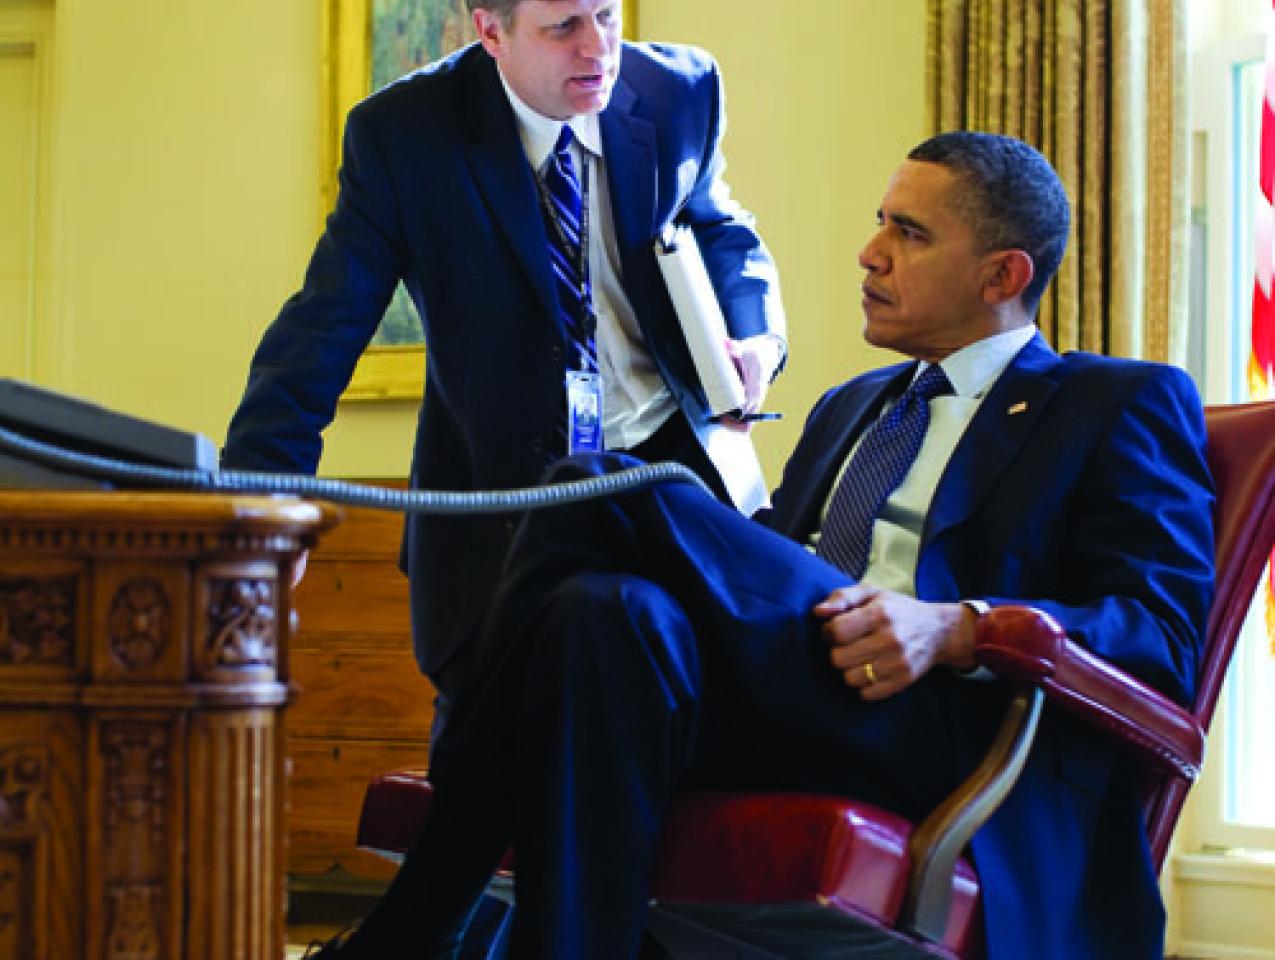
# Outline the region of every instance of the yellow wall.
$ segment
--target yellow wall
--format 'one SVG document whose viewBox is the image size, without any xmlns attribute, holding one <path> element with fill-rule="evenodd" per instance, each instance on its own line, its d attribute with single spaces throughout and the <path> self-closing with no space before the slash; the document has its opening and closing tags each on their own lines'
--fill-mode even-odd
<svg viewBox="0 0 1275 960">
<path fill-rule="evenodd" d="M 44 186 L 51 208 L 41 344 L 31 374 L 41 382 L 132 412 L 205 432 L 218 440 L 242 385 L 248 355 L 264 324 L 295 283 L 313 242 L 317 215 L 319 126 L 318 95 L 319 9 L 315 0 L 223 0 L 215 5 L 198 0 L 55 0 L 52 33 L 53 73 L 49 173 Z"/>
<path fill-rule="evenodd" d="M 258 334 L 300 280 L 319 223 L 322 0 L 110 0 L 7 0 L 0 21 L 13 6 L 53 8 L 53 127 L 48 140 L 50 209 L 41 334 L 31 375 L 43 382 L 127 411 L 195 429 L 221 441 Z M 874 362 L 860 346 L 856 250 L 870 229 L 882 185 L 902 153 L 923 135 L 924 0 L 812 0 L 797 10 L 725 0 L 640 0 L 640 35 L 698 43 L 716 53 L 724 66 L 730 107 L 729 177 L 738 197 L 755 211 L 782 269 L 791 326 L 792 364 L 775 389 L 772 405 L 788 413 L 786 422 L 757 432 L 772 483 L 811 403 L 825 387 Z M 405 473 L 415 405 L 345 405 L 330 435 L 323 473 L 371 476 Z"/>
<path fill-rule="evenodd" d="M 737 198 L 756 214 L 761 229 L 779 265 L 790 326 L 790 364 L 774 387 L 768 406 L 786 412 L 784 423 L 758 427 L 754 434 L 772 487 L 813 402 L 828 387 L 881 360 L 884 355 L 863 346 L 857 252 L 869 234 L 887 177 L 910 147 L 924 137 L 925 0 L 809 0 L 801 5 L 741 4 L 734 0 L 639 0 L 639 31 L 643 38 L 673 39 L 702 46 L 714 52 L 722 66 L 728 98 L 727 177 Z"/>
<path fill-rule="evenodd" d="M 0 376 L 30 376 L 44 325 L 44 303 L 37 294 L 41 279 L 39 273 L 49 261 L 46 239 L 49 216 L 46 191 L 39 189 L 48 179 L 48 150 L 51 95 L 51 11 L 45 4 L 15 3 L 0 9 L 0 223 Z"/>
</svg>

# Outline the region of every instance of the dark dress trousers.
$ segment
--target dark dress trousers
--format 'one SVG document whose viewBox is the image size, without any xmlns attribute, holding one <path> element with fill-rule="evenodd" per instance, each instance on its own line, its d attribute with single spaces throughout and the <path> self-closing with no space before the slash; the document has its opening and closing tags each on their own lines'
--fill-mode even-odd
<svg viewBox="0 0 1275 960">
<path fill-rule="evenodd" d="M 828 393 L 813 410 L 763 525 L 739 517 L 686 484 L 530 515 L 520 530 L 479 654 L 479 666 L 436 753 L 433 775 L 440 788 L 506 798 L 508 815 L 465 824 L 465 830 L 503 831 L 517 855 L 516 956 L 625 957 L 637 947 L 654 849 L 670 797 L 684 785 L 809 789 L 858 796 L 914 818 L 924 815 L 978 762 L 1002 714 L 1010 691 L 1001 682 L 972 680 L 939 666 L 896 697 L 868 704 L 835 671 L 811 607 L 848 578 L 801 547 L 854 439 L 913 375 L 913 363 L 866 374 Z M 938 485 L 920 545 L 915 594 L 925 601 L 1028 602 L 1049 611 L 1082 644 L 1182 703 L 1193 696 L 1198 649 L 1212 592 L 1212 497 L 1200 400 L 1186 375 L 1166 366 L 1052 351 L 1037 335 L 995 383 L 958 444 Z M 1165 921 L 1144 837 L 1135 771 L 1099 733 L 1049 709 L 1019 785 L 971 844 L 980 879 L 991 958 L 1159 958 Z M 607 460 L 571 458 L 556 475 L 609 467 Z"/>
<path fill-rule="evenodd" d="M 238 468 L 313 473 L 321 452 L 321 435 L 400 278 L 423 319 L 426 348 L 425 393 L 413 447 L 411 485 L 436 490 L 492 489 L 534 484 L 556 454 L 556 430 L 563 406 L 564 337 L 534 179 L 493 60 L 475 44 L 378 92 L 352 110 L 346 126 L 339 198 L 313 256 L 304 283 L 266 332 L 252 363 L 245 394 L 229 428 L 222 464 Z M 624 287 L 662 377 L 697 435 L 708 428 L 704 396 L 653 255 L 652 241 L 672 220 L 692 224 L 733 337 L 764 333 L 782 323 L 774 266 L 745 213 L 732 200 L 720 176 L 724 163 L 718 146 L 725 122 L 719 72 L 707 54 L 688 47 L 624 44 L 615 92 L 600 122 Z M 444 668 L 487 607 L 513 527 L 512 518 L 496 516 L 442 518 L 414 516 L 407 523 L 402 560 L 411 582 L 414 639 L 420 668 L 433 675 Z"/>
</svg>

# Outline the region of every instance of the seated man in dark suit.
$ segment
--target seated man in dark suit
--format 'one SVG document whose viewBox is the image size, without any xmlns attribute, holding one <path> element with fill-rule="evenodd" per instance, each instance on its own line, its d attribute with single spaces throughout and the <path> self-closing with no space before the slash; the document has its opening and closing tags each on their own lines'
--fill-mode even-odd
<svg viewBox="0 0 1275 960">
<path fill-rule="evenodd" d="M 1198 650 L 1212 590 L 1211 490 L 1200 401 L 1188 377 L 1168 366 L 1051 350 L 1034 327 L 1035 308 L 1066 247 L 1069 213 L 1064 191 L 1044 157 L 1018 140 L 955 132 L 921 143 L 895 173 L 880 205 L 878 230 L 861 253 L 866 339 L 912 359 L 841 384 L 816 404 L 767 515 L 749 522 L 686 483 L 529 515 L 518 534 L 486 626 L 479 666 L 434 757 L 435 803 L 403 869 L 381 904 L 336 956 L 435 956 L 510 841 L 518 855 L 514 956 L 620 958 L 638 952 L 654 850 L 670 800 L 684 786 L 808 789 L 856 796 L 915 819 L 927 813 L 970 771 L 989 743 L 1009 695 L 1005 686 L 976 669 L 971 647 L 977 618 L 991 605 L 1026 602 L 1050 612 L 1079 643 L 1183 703 L 1193 696 Z M 1049 710 L 1019 785 L 971 844 L 982 887 L 989 957 L 1160 957 L 1164 916 L 1146 848 L 1134 774 L 1102 736 Z M 559 479 L 628 462 L 612 455 L 564 461 Z"/>
</svg>

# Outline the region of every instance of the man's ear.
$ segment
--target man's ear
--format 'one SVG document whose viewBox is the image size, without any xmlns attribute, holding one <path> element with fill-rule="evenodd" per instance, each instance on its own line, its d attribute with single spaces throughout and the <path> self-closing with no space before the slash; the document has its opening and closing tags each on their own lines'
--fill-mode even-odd
<svg viewBox="0 0 1275 960">
<path fill-rule="evenodd" d="M 986 260 L 985 277 L 982 288 L 984 300 L 990 305 L 1008 302 L 1020 296 L 1033 279 L 1035 271 L 1034 263 L 1030 255 L 1021 249 L 1006 249 L 989 254 Z"/>
<path fill-rule="evenodd" d="M 503 53 L 504 45 L 504 25 L 499 15 L 490 10 L 481 7 L 473 9 L 472 18 L 473 24 L 477 38 L 489 54 L 495 59 L 499 59 Z"/>
</svg>

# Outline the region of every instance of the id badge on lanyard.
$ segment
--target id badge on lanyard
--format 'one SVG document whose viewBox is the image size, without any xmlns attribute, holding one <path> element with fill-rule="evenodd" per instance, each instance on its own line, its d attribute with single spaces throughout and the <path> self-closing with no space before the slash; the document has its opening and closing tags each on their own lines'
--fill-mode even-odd
<svg viewBox="0 0 1275 960">
<path fill-rule="evenodd" d="M 604 449 L 602 428 L 603 400 L 601 377 L 595 372 L 568 370 L 566 374 L 567 427 L 568 453 L 600 452 Z"/>
<path fill-rule="evenodd" d="M 565 375 L 567 454 L 603 452 L 603 387 L 595 356 L 580 356 L 579 361 L 583 369 L 566 368 Z M 578 274 L 581 282 L 579 297 L 585 316 L 581 318 L 581 326 L 587 332 L 590 354 L 594 348 L 592 342 L 596 325 L 593 312 L 592 287 L 589 277 L 589 215 L 590 181 L 587 162 L 582 165 L 582 213 L 578 244 Z M 553 205 L 542 186 L 542 201 L 550 212 L 551 221 L 563 247 L 569 246 Z"/>
</svg>

